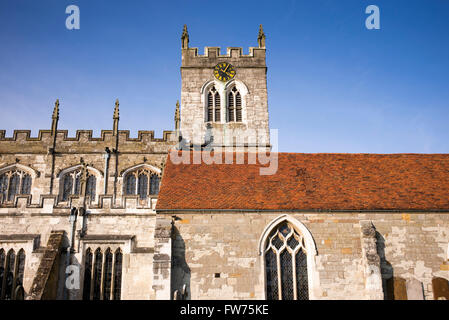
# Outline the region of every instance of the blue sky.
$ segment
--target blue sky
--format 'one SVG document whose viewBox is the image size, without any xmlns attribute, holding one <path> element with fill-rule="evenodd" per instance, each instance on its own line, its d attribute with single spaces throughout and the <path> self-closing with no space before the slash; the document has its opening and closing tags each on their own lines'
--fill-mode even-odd
<svg viewBox="0 0 449 320">
<path fill-rule="evenodd" d="M 291 152 L 449 153 L 449 0 L 409 1 L 402 0 L 252 1 L 205 1 L 195 0 L 173 1 L 123 1 L 1 0 L 0 5 L 0 129 L 6 129 L 9 137 L 14 129 L 31 129 L 34 137 L 39 129 L 48 129 L 55 98 L 61 100 L 60 129 L 67 129 L 72 137 L 77 129 L 92 129 L 97 137 L 101 129 L 111 129 L 114 100 L 120 98 L 120 129 L 129 129 L 134 137 L 138 130 L 154 130 L 157 137 L 162 137 L 162 130 L 172 130 L 175 104 L 180 97 L 180 37 L 183 24 L 188 24 L 191 47 L 199 47 L 202 54 L 204 46 L 241 46 L 248 53 L 248 47 L 257 45 L 258 25 L 262 23 L 267 37 L 267 53 L 270 127 L 279 129 L 279 150 Z M 365 25 L 365 7 L 375 3 L 380 9 L 380 30 L 366 30 Z M 67 30 L 65 8 L 71 4 L 79 5 L 81 15 L 81 30 Z"/>
</svg>

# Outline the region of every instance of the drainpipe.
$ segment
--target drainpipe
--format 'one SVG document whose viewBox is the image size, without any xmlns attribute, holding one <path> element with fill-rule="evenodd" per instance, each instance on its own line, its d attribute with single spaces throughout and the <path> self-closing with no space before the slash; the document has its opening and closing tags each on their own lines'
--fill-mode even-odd
<svg viewBox="0 0 449 320">
<path fill-rule="evenodd" d="M 109 148 L 107 147 L 106 146 L 105 151 L 104 157 L 105 161 L 104 179 L 104 188 L 103 192 L 106 196 L 107 193 L 108 181 L 108 179 L 109 161 L 111 152 Z"/>
</svg>

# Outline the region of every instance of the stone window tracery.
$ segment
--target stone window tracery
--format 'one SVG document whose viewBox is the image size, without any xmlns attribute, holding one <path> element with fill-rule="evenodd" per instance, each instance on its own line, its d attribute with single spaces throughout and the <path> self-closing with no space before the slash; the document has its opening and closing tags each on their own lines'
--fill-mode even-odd
<svg viewBox="0 0 449 320">
<path fill-rule="evenodd" d="M 138 195 L 141 200 L 147 199 L 148 195 L 158 195 L 159 191 L 160 178 L 158 174 L 146 168 L 143 168 L 127 173 L 125 177 L 125 195 Z"/>
<path fill-rule="evenodd" d="M 85 253 L 83 293 L 83 300 L 120 300 L 121 294 L 122 261 L 123 254 L 120 248 L 117 248 L 114 252 L 111 248 L 107 248 L 104 252 L 98 247 L 93 254 L 91 248 L 88 248 Z"/>
<path fill-rule="evenodd" d="M 242 122 L 242 100 L 241 95 L 235 85 L 229 92 L 228 95 L 228 122 Z"/>
<path fill-rule="evenodd" d="M 0 249 L 0 300 L 14 300 L 18 288 L 20 288 L 23 286 L 23 282 L 25 265 L 25 251 L 22 249 L 20 249 L 17 255 L 13 249 L 11 249 L 5 254 L 5 249 Z"/>
<path fill-rule="evenodd" d="M 1 202 L 13 202 L 16 195 L 26 195 L 31 193 L 31 187 L 32 179 L 30 174 L 21 170 L 15 169 L 0 173 L 0 194 L 2 195 L 0 199 Z"/>
<path fill-rule="evenodd" d="M 79 196 L 81 192 L 81 169 L 77 169 L 63 175 L 61 179 L 62 179 L 61 201 L 68 201 L 70 196 Z M 95 200 L 96 192 L 96 176 L 92 174 L 89 170 L 86 183 L 86 196 L 90 197 L 91 201 Z"/>
<path fill-rule="evenodd" d="M 289 222 L 281 222 L 270 234 L 267 239 L 264 251 L 266 286 L 267 298 L 270 300 L 309 300 L 307 260 L 307 252 L 304 238 Z"/>
</svg>

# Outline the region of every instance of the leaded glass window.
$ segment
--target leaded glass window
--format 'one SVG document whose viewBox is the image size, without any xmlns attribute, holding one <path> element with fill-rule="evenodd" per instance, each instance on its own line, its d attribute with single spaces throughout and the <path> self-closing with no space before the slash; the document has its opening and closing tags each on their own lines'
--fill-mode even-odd
<svg viewBox="0 0 449 320">
<path fill-rule="evenodd" d="M 61 179 L 62 183 L 61 192 L 61 201 L 68 201 L 70 196 L 77 196 L 81 195 L 81 175 L 82 173 L 80 169 L 77 169 L 72 171 L 65 174 Z M 89 170 L 87 173 L 87 177 L 85 189 L 85 196 L 89 196 L 91 201 L 95 201 L 96 193 L 96 177 Z"/>
<path fill-rule="evenodd" d="M 31 190 L 31 184 L 32 180 L 30 175 L 28 174 L 24 174 L 22 179 L 21 194 L 30 194 Z"/>
<path fill-rule="evenodd" d="M 266 242 L 264 254 L 265 254 L 265 271 L 267 299 L 272 300 L 309 300 L 308 289 L 307 256 L 304 239 L 301 234 L 297 232 L 293 226 L 286 222 L 283 222 L 271 232 Z"/>
<path fill-rule="evenodd" d="M 0 201 L 6 201 L 7 192 L 8 188 L 8 180 L 9 180 L 6 174 L 2 174 L 1 176 L 0 174 L 0 192 L 1 198 L 0 196 Z"/>
<path fill-rule="evenodd" d="M 9 187 L 8 197 L 8 201 L 13 201 L 16 194 L 19 194 L 20 182 L 20 177 L 18 173 L 16 172 L 15 174 L 14 172 L 10 178 Z"/>
<path fill-rule="evenodd" d="M 112 273 L 113 255 L 109 247 L 106 251 L 105 256 L 104 270 L 103 281 L 103 299 L 106 300 L 110 300 L 111 298 L 111 289 Z"/>
<path fill-rule="evenodd" d="M 150 195 L 157 195 L 159 192 L 160 178 L 158 174 L 146 168 L 143 168 L 127 173 L 124 179 L 125 181 L 124 192 L 125 190 L 125 195 L 138 195 L 141 200 L 145 200 Z"/>
<path fill-rule="evenodd" d="M 242 101 L 240 92 L 239 92 L 235 86 L 234 86 L 228 94 L 228 121 L 231 122 L 242 122 Z"/>
<path fill-rule="evenodd" d="M 17 288 L 17 286 L 23 286 L 23 282 L 25 265 L 25 261 L 26 255 L 25 257 L 25 252 L 22 248 L 18 253 L 17 258 L 17 270 L 16 277 L 15 281 L 14 288 Z"/>
<path fill-rule="evenodd" d="M 120 300 L 121 290 L 122 264 L 123 255 L 119 247 L 114 251 L 108 248 L 104 252 L 99 248 L 96 249 L 94 254 L 92 254 L 92 250 L 88 248 L 85 253 L 85 265 L 83 291 L 83 300 L 92 300 Z"/>
<path fill-rule="evenodd" d="M 2 298 L 2 294 L 4 286 L 3 283 L 5 272 L 5 267 L 6 257 L 5 253 L 3 249 L 0 249 L 0 299 Z"/>
<path fill-rule="evenodd" d="M 100 300 L 101 296 L 101 279 L 102 269 L 103 255 L 101 251 L 102 250 L 98 248 L 95 252 L 95 259 L 93 277 L 93 287 L 94 285 L 93 292 L 93 300 Z"/>
<path fill-rule="evenodd" d="M 136 176 L 133 174 L 128 174 L 126 178 L 126 193 L 127 195 L 131 195 L 135 194 L 136 190 Z"/>
<path fill-rule="evenodd" d="M 92 261 L 93 257 L 92 252 L 90 248 L 89 247 L 86 251 L 85 258 L 84 279 L 83 290 L 83 300 L 90 300 L 90 296 L 92 279 Z"/>
<path fill-rule="evenodd" d="M 22 249 L 19 250 L 17 256 L 14 250 L 10 249 L 6 255 L 4 249 L 0 249 L 0 300 L 12 300 L 16 299 L 15 294 L 18 290 L 17 289 L 23 286 L 23 282 L 25 267 L 25 251 Z"/>
<path fill-rule="evenodd" d="M 69 196 L 72 192 L 73 186 L 73 178 L 69 175 L 65 175 L 63 179 L 63 190 L 62 201 L 67 201 Z"/>
<path fill-rule="evenodd" d="M 87 178 L 86 195 L 87 196 L 89 196 L 91 200 L 91 201 L 95 199 L 96 191 L 96 177 L 92 175 L 91 175 Z"/>
<path fill-rule="evenodd" d="M 146 174 L 142 173 L 140 173 L 138 177 L 138 188 L 137 192 L 141 200 L 142 199 L 146 199 L 147 197 L 148 181 L 148 177 Z"/>
<path fill-rule="evenodd" d="M 14 280 L 15 262 L 15 254 L 14 250 L 10 249 L 7 255 L 6 261 L 4 285 L 5 286 L 4 290 L 4 294 L 2 298 L 5 300 L 11 300 L 14 291 L 13 284 Z"/>
<path fill-rule="evenodd" d="M 31 176 L 27 173 L 18 169 L 14 169 L 7 171 L 0 174 L 0 202 L 13 202 L 16 195 L 25 195 L 30 194 L 31 190 L 31 185 L 32 181 Z"/>
<path fill-rule="evenodd" d="M 114 274 L 114 294 L 113 296 L 114 300 L 120 300 L 121 296 L 121 288 L 122 268 L 122 260 L 123 256 L 121 250 L 117 249 L 115 253 Z"/>
<path fill-rule="evenodd" d="M 155 195 L 157 195 L 159 192 L 160 177 L 156 175 L 152 175 L 151 178 L 151 183 L 150 194 Z"/>
</svg>

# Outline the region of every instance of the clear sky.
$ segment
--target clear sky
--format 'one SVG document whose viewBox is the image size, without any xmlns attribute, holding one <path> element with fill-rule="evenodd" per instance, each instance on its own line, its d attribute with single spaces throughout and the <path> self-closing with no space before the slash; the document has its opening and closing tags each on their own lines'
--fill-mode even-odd
<svg viewBox="0 0 449 320">
<path fill-rule="evenodd" d="M 180 1 L 26 0 L 0 0 L 0 129 L 6 129 L 9 137 L 14 129 L 31 129 L 34 137 L 40 129 L 49 129 L 54 101 L 59 97 L 61 105 L 59 129 L 67 129 L 72 137 L 77 129 L 92 129 L 97 137 L 101 129 L 111 129 L 114 100 L 120 98 L 120 129 L 131 130 L 131 136 L 136 136 L 138 130 L 155 130 L 156 137 L 162 137 L 162 130 L 172 130 L 175 104 L 180 97 L 181 32 L 183 24 L 188 24 L 191 47 L 199 47 L 202 54 L 204 46 L 241 46 L 247 54 L 249 46 L 257 46 L 258 24 L 263 24 L 267 39 L 268 84 L 270 127 L 279 129 L 279 150 L 287 152 L 449 153 L 449 0 L 384 0 L 230 1 L 211 1 L 189 0 Z M 366 8 L 370 3 L 380 7 L 380 30 L 369 30 L 365 28 Z M 72 3 L 80 7 L 80 30 L 67 30 L 65 8 Z"/>
</svg>

